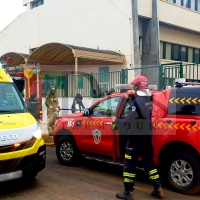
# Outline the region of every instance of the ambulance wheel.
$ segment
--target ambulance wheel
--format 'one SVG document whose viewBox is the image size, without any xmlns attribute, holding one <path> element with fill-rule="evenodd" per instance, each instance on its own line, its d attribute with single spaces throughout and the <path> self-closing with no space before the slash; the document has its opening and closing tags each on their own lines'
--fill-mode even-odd
<svg viewBox="0 0 200 200">
<path fill-rule="evenodd" d="M 77 161 L 78 163 L 80 157 L 80 153 L 77 147 L 75 140 L 73 138 L 66 136 L 62 136 L 58 141 L 56 145 L 56 154 L 58 159 L 61 164 L 66 166 L 71 165 L 77 164 Z"/>
<path fill-rule="evenodd" d="M 177 191 L 184 194 L 194 194 L 200 191 L 200 164 L 196 158 L 189 153 L 182 151 L 177 151 L 172 153 L 167 157 L 163 166 L 165 166 L 165 173 L 163 173 L 164 176 L 167 181 L 172 188 Z"/>
</svg>

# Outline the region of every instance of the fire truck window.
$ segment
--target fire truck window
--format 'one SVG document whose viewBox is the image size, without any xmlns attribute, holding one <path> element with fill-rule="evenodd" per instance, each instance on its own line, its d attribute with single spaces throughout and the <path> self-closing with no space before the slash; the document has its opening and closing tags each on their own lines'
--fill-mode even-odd
<svg viewBox="0 0 200 200">
<path fill-rule="evenodd" d="M 126 118 L 127 117 L 132 106 L 130 105 L 132 105 L 132 101 L 134 97 L 130 98 L 129 98 L 126 103 L 124 107 L 124 111 L 121 117 L 122 118 Z"/>
<path fill-rule="evenodd" d="M 115 116 L 116 112 L 116 109 L 120 99 L 120 97 L 114 97 L 112 98 L 107 99 L 103 101 L 102 101 L 98 104 L 92 109 L 92 115 L 95 116 Z"/>
<path fill-rule="evenodd" d="M 200 116 L 200 104 L 198 100 L 200 99 L 200 93 L 199 88 L 192 87 L 184 87 L 186 88 L 177 89 L 173 89 L 170 95 L 168 106 L 168 114 L 181 115 L 196 115 Z"/>
</svg>

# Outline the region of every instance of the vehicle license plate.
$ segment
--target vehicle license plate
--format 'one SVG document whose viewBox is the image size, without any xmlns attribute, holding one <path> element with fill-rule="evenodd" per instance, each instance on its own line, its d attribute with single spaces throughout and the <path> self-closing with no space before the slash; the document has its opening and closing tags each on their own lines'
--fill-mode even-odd
<svg viewBox="0 0 200 200">
<path fill-rule="evenodd" d="M 11 180 L 15 179 L 20 178 L 23 176 L 22 171 L 18 171 L 14 172 L 3 174 L 0 175 L 0 182 Z"/>
</svg>

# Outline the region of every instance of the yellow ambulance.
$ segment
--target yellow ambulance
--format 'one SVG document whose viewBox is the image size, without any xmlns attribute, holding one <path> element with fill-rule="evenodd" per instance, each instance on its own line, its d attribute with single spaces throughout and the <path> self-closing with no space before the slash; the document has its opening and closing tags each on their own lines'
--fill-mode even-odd
<svg viewBox="0 0 200 200">
<path fill-rule="evenodd" d="M 18 91 L 14 83 L 4 67 L 0 62 L 0 182 L 25 177 L 32 178 L 36 176 L 38 172 L 45 168 L 46 158 L 46 146 L 42 138 L 42 134 L 38 124 L 33 116 L 28 112 L 23 100 Z"/>
</svg>

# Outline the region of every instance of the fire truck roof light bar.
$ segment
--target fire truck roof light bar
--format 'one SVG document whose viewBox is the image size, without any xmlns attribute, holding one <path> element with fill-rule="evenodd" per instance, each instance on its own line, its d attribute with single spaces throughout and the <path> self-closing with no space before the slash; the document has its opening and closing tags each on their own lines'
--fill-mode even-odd
<svg viewBox="0 0 200 200">
<path fill-rule="evenodd" d="M 200 83 L 198 82 L 186 82 L 186 79 L 184 78 L 179 78 L 175 79 L 175 85 L 176 83 L 175 87 L 179 87 L 179 88 L 184 86 L 187 85 L 193 85 L 191 86 L 198 85 L 199 87 Z"/>
</svg>

